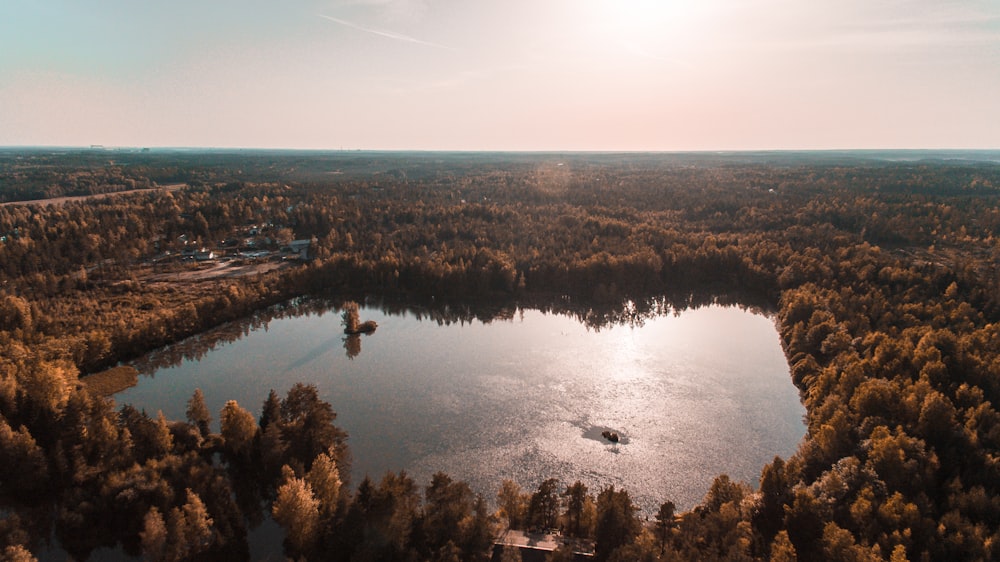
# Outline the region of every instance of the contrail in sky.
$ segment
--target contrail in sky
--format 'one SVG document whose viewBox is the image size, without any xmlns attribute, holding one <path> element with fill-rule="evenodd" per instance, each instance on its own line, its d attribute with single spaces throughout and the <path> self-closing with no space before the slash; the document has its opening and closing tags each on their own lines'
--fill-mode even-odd
<svg viewBox="0 0 1000 562">
<path fill-rule="evenodd" d="M 371 28 L 367 27 L 345 20 L 322 14 L 317 14 L 318 16 L 343 26 L 394 40 L 413 43 L 450 50 L 454 50 L 452 47 L 420 39 L 406 35 L 390 31 Z"/>
</svg>

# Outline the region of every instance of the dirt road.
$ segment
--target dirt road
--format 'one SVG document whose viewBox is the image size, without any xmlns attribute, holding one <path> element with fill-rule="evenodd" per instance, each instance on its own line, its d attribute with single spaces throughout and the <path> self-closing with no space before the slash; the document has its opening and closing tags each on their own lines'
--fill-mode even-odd
<svg viewBox="0 0 1000 562">
<path fill-rule="evenodd" d="M 167 191 L 172 192 L 187 187 L 187 184 L 179 183 L 181 184 L 171 184 L 148 189 L 139 189 L 80 196 L 72 196 L 33 200 L 4 202 L 0 204 L 0 206 L 21 205 L 37 206 L 52 205 L 59 206 L 69 202 L 91 199 L 107 198 L 112 196 L 152 191 Z"/>
</svg>

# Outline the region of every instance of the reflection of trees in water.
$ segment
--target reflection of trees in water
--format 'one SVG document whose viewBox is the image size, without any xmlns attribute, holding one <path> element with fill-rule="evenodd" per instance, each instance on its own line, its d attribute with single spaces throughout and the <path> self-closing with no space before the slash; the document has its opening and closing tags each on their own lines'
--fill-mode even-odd
<svg viewBox="0 0 1000 562">
<path fill-rule="evenodd" d="M 728 294 L 720 295 L 702 291 L 687 291 L 664 296 L 650 297 L 635 300 L 625 299 L 617 303 L 594 306 L 576 304 L 565 302 L 546 307 L 543 302 L 533 307 L 546 312 L 566 315 L 574 318 L 588 328 L 597 331 L 610 326 L 642 327 L 646 320 L 669 314 L 678 315 L 687 310 L 694 310 L 713 305 L 736 306 L 744 310 L 750 310 L 758 312 L 773 312 L 776 307 L 772 304 L 748 294 Z"/>
<path fill-rule="evenodd" d="M 225 344 L 234 342 L 249 334 L 262 328 L 266 330 L 272 320 L 302 316 L 321 315 L 333 308 L 327 300 L 302 297 L 266 308 L 244 319 L 226 323 L 200 334 L 151 352 L 131 363 L 139 372 L 148 375 L 160 369 L 178 366 L 186 360 L 200 360 L 209 352 Z"/>
<path fill-rule="evenodd" d="M 361 301 L 364 306 L 378 310 L 388 316 L 412 315 L 418 321 L 431 321 L 441 325 L 481 323 L 488 324 L 497 321 L 513 321 L 524 309 L 536 309 L 545 313 L 569 316 L 595 331 L 618 325 L 640 327 L 650 318 L 715 305 L 737 306 L 745 310 L 768 312 L 774 310 L 774 304 L 750 294 L 728 293 L 720 295 L 706 291 L 679 291 L 672 294 L 622 300 L 611 303 L 597 303 L 574 300 L 566 296 L 515 301 L 450 302 L 437 299 L 368 298 Z M 186 360 L 200 360 L 209 352 L 222 345 L 234 342 L 254 331 L 266 328 L 272 320 L 302 316 L 321 315 L 341 308 L 348 300 L 341 298 L 302 297 L 261 311 L 243 320 L 226 323 L 209 331 L 152 352 L 131 363 L 138 371 L 148 375 L 160 369 L 178 366 Z M 361 334 L 344 337 L 343 344 L 347 357 L 353 359 L 361 353 Z"/>
<path fill-rule="evenodd" d="M 346 356 L 350 359 L 357 357 L 361 351 L 361 334 L 352 334 L 345 337 L 344 340 L 343 346 L 346 351 Z"/>
<path fill-rule="evenodd" d="M 410 314 L 420 321 L 429 320 L 441 325 L 462 324 L 480 322 L 486 324 L 496 321 L 511 321 L 526 309 L 534 309 L 549 314 L 567 315 L 595 331 L 611 326 L 641 327 L 647 320 L 668 314 L 675 314 L 712 305 L 738 306 L 742 309 L 760 312 L 773 312 L 776 306 L 765 298 L 746 293 L 733 293 L 719 294 L 708 291 L 689 291 L 639 298 L 626 298 L 613 302 L 598 303 L 572 299 L 567 296 L 500 302 L 476 302 L 466 303 L 429 300 L 395 300 L 386 298 L 366 301 L 367 306 L 380 309 L 384 314 L 396 316 Z"/>
</svg>

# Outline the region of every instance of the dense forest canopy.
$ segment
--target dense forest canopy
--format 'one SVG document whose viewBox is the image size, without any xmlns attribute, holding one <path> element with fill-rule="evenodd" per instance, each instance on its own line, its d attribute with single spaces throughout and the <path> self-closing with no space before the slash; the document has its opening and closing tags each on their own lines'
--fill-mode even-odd
<svg viewBox="0 0 1000 562">
<path fill-rule="evenodd" d="M 287 530 L 286 553 L 316 559 L 483 559 L 500 528 L 558 528 L 603 560 L 741 559 L 986 560 L 1000 556 L 1000 305 L 1000 239 L 1000 153 L 849 152 L 841 153 L 635 154 L 338 153 L 279 151 L 106 151 L 0 150 L 0 276 L 0 544 L 9 558 L 24 559 L 53 533 L 72 555 L 83 560 L 97 547 L 117 545 L 153 560 L 246 558 L 246 531 L 268 513 Z M 697 509 L 676 514 L 669 497 L 652 520 L 641 523 L 625 489 L 587 490 L 583 483 L 553 482 L 538 474 L 539 489 L 525 492 L 511 482 L 497 483 L 496 511 L 461 482 L 439 473 L 423 490 L 404 473 L 351 485 L 345 434 L 334 425 L 336 413 L 309 386 L 295 386 L 286 397 L 266 396 L 258 414 L 232 401 L 219 413 L 208 412 L 197 392 L 189 404 L 187 420 L 168 420 L 94 395 L 80 377 L 225 322 L 307 294 L 347 299 L 368 294 L 410 299 L 436 298 L 440 317 L 504 315 L 518 305 L 569 311 L 594 324 L 628 321 L 671 305 L 697 304 L 712 294 L 762 302 L 776 310 L 782 342 L 807 411 L 808 432 L 796 454 L 763 466 L 757 490 L 720 474 Z M 221 432 L 211 433 L 209 421 L 217 415 Z"/>
</svg>

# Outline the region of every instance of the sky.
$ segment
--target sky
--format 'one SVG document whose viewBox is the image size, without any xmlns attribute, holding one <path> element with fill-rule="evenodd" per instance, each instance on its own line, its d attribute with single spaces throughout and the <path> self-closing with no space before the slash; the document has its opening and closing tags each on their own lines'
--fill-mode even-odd
<svg viewBox="0 0 1000 562">
<path fill-rule="evenodd" d="M 0 146 L 163 146 L 411 150 L 551 150 L 652 151 L 935 148 L 1000 148 L 1000 0 L 141 0 L 1 0 L 0 5 Z"/>
</svg>

